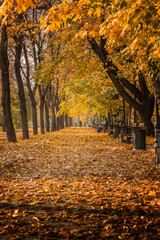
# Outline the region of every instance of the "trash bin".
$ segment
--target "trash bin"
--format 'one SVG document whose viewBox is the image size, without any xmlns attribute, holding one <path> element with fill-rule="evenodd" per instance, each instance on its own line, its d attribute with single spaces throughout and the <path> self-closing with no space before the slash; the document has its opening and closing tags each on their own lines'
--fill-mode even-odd
<svg viewBox="0 0 160 240">
<path fill-rule="evenodd" d="M 133 127 L 133 149 L 140 149 L 145 150 L 146 148 L 146 132 L 145 128 L 141 127 Z"/>
</svg>

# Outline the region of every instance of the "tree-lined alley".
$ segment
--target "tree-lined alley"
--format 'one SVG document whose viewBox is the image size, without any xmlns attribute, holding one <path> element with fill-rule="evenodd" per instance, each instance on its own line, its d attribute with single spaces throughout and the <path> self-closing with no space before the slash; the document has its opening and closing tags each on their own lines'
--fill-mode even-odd
<svg viewBox="0 0 160 240">
<path fill-rule="evenodd" d="M 0 237 L 3 239 L 113 239 L 158 239 L 160 236 L 160 228 L 159 224 L 160 216 L 159 212 L 160 202 L 160 193 L 159 170 L 154 169 L 154 154 L 152 150 L 153 139 L 147 138 L 147 151 L 141 151 L 132 150 L 132 146 L 127 144 L 119 144 L 119 139 L 114 139 L 110 137 L 105 133 L 97 133 L 93 128 L 75 128 L 71 127 L 57 132 L 34 136 L 27 140 L 22 140 L 18 139 L 18 143 L 8 143 L 4 140 L 1 140 L 1 148 L 0 157 L 1 161 L 0 224 Z"/>
<path fill-rule="evenodd" d="M 160 164 L 159 150 L 160 146 L 160 121 L 158 104 L 160 108 L 160 0 L 130 0 L 66 0 L 62 1 L 52 0 L 2 0 L 0 4 L 0 96 L 2 100 L 2 108 L 0 108 L 0 134 L 0 238 L 5 240 L 12 239 L 67 239 L 106 240 L 104 239 L 141 240 L 160 239 L 160 172 L 158 168 Z M 145 145 L 147 136 L 147 150 L 135 151 L 129 141 L 133 141 L 134 149 L 143 148 L 135 145 Z M 121 129 L 121 143 L 126 137 L 126 143 L 120 144 L 119 136 Z M 108 136 L 113 132 L 114 138 Z M 155 167 L 155 152 L 157 159 Z M 153 133 L 156 140 L 154 143 Z"/>
</svg>

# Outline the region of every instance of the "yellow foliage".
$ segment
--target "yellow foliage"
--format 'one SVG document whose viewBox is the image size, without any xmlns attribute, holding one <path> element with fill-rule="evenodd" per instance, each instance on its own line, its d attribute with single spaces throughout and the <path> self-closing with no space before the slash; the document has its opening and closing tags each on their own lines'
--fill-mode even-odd
<svg viewBox="0 0 160 240">
<path fill-rule="evenodd" d="M 100 17 L 101 16 L 101 12 L 102 12 L 100 7 L 96 8 L 96 11 L 94 13 L 95 16 Z"/>
<path fill-rule="evenodd" d="M 35 2 L 36 4 L 37 0 L 34 1 L 30 0 L 16 0 L 16 4 L 14 10 L 15 11 L 19 14 L 26 11 L 28 8 L 32 8 L 32 9 L 36 7 Z M 4 1 L 0 8 L 0 17 L 5 16 L 6 16 L 7 12 L 10 12 L 8 11 L 13 10 L 13 6 L 14 0 L 8 0 Z"/>
<path fill-rule="evenodd" d="M 93 13 L 93 9 L 89 8 L 88 13 L 87 13 L 90 17 Z"/>
</svg>

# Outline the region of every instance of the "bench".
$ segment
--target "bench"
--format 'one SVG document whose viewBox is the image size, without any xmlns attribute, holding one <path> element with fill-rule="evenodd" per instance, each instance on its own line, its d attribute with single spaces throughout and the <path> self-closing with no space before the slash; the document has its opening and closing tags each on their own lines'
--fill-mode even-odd
<svg viewBox="0 0 160 240">
<path fill-rule="evenodd" d="M 144 128 L 145 127 L 145 123 L 133 123 L 132 128 Z"/>
<path fill-rule="evenodd" d="M 121 143 L 129 143 L 130 145 L 132 138 L 133 140 L 133 136 L 131 135 L 125 134 L 121 134 Z"/>
<path fill-rule="evenodd" d="M 130 143 L 131 141 L 129 130 L 129 127 L 125 125 L 121 126 L 121 143 Z"/>
<path fill-rule="evenodd" d="M 139 123 L 139 126 L 137 127 L 144 128 L 145 127 L 145 123 Z"/>
<path fill-rule="evenodd" d="M 133 123 L 132 128 L 138 127 L 139 124 L 137 123 Z"/>
</svg>

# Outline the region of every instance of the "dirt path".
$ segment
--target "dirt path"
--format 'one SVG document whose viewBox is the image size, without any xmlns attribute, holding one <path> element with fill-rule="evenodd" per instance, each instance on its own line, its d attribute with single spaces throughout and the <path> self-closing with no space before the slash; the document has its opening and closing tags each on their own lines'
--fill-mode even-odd
<svg viewBox="0 0 160 240">
<path fill-rule="evenodd" d="M 99 240 L 102 239 L 160 239 L 160 172 L 154 168 L 154 154 L 150 150 L 144 151 L 132 151 L 132 145 L 120 144 L 118 139 L 115 140 L 104 133 L 98 133 L 91 128 L 68 128 L 57 132 L 43 135 L 33 136 L 28 140 L 19 140 L 17 144 L 8 143 L 4 140 L 0 140 L 0 170 L 1 174 L 0 189 L 0 239 L 93 239 Z"/>
</svg>

